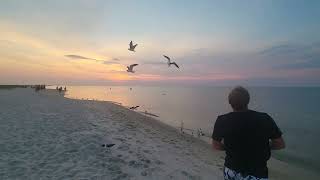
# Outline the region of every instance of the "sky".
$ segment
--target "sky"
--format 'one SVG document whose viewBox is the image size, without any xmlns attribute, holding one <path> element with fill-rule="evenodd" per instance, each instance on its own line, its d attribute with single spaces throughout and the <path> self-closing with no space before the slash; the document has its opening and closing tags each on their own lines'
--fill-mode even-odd
<svg viewBox="0 0 320 180">
<path fill-rule="evenodd" d="M 93 85 L 127 85 L 131 84 L 146 85 L 237 85 L 241 84 L 263 86 L 320 86 L 320 1 L 316 0 L 301 1 L 293 0 L 244 0 L 240 1 L 232 0 L 219 1 L 213 0 L 129 0 L 35 0 L 0 0 L 0 84 L 36 84 L 41 83 L 52 84 Z M 168 68 L 164 54 L 180 65 L 179 69 L 172 66 Z M 126 66 L 135 63 L 139 64 L 135 69 L 135 73 L 126 73 Z M 135 52 L 128 51 L 128 45 L 131 40 L 138 45 Z"/>
</svg>

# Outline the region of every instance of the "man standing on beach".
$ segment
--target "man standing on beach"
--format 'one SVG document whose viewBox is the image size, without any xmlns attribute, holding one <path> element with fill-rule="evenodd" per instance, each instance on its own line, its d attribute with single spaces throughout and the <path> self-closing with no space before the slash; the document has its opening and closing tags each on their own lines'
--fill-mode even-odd
<svg viewBox="0 0 320 180">
<path fill-rule="evenodd" d="M 218 116 L 214 126 L 212 137 L 212 144 L 214 149 L 219 150 L 226 150 L 226 155 L 224 167 L 224 180 L 240 180 L 244 179 L 253 180 L 264 180 L 268 179 L 268 173 L 267 162 L 271 155 L 271 150 L 277 150 L 285 148 L 285 144 L 282 138 L 282 133 L 272 118 L 266 113 L 257 112 L 249 109 L 248 108 L 250 97 L 249 93 L 244 87 L 236 87 L 229 94 L 228 99 L 233 111 L 224 115 Z"/>
</svg>

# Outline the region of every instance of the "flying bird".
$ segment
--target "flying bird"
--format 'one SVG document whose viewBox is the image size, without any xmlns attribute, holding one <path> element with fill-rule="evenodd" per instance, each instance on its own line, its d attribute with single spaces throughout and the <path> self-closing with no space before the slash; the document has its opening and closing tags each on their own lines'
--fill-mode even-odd
<svg viewBox="0 0 320 180">
<path fill-rule="evenodd" d="M 175 62 L 171 62 L 171 61 L 170 57 L 169 57 L 165 55 L 162 55 L 169 61 L 167 63 L 169 68 L 171 65 L 175 65 L 178 69 L 179 67 Z"/>
<path fill-rule="evenodd" d="M 138 44 L 133 45 L 133 43 L 134 42 L 130 41 L 128 50 L 131 51 L 135 52 L 135 49 Z"/>
<path fill-rule="evenodd" d="M 129 66 L 127 66 L 127 72 L 135 73 L 134 72 L 136 71 L 133 71 L 133 67 L 137 66 L 139 64 L 132 64 Z"/>
</svg>

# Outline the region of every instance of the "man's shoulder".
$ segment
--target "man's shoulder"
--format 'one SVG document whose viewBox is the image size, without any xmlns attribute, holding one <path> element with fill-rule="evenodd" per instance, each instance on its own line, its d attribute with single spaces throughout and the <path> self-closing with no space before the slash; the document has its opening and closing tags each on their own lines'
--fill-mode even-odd
<svg viewBox="0 0 320 180">
<path fill-rule="evenodd" d="M 229 112 L 229 113 L 218 115 L 218 119 L 225 119 L 231 116 L 232 112 Z"/>
<path fill-rule="evenodd" d="M 244 112 L 250 114 L 253 116 L 259 117 L 261 118 L 265 118 L 269 119 L 270 117 L 268 113 L 251 110 L 246 111 L 248 112 Z M 227 119 L 231 118 L 237 114 L 234 112 L 228 112 L 230 113 L 223 114 L 218 116 L 218 119 Z"/>
<path fill-rule="evenodd" d="M 250 110 L 252 114 L 253 114 L 258 117 L 265 119 L 269 119 L 270 117 L 270 115 L 268 113 L 262 112 L 251 110 Z"/>
</svg>

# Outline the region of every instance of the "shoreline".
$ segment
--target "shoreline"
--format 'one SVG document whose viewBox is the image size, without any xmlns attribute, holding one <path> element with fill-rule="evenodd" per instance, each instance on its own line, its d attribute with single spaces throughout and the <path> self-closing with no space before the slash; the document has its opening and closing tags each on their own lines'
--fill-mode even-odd
<svg viewBox="0 0 320 180">
<path fill-rule="evenodd" d="M 18 150 L 17 154 L 10 154 L 10 148 L 0 155 L 0 159 L 4 160 L 16 157 L 25 157 L 37 151 L 39 147 L 33 145 L 27 150 L 23 149 L 22 143 L 34 144 L 38 140 L 46 144 L 53 139 L 57 140 L 48 145 L 54 147 L 47 152 L 47 148 L 40 145 L 43 157 L 30 160 L 34 166 L 50 164 L 46 171 L 52 177 L 54 173 L 68 177 L 78 178 L 96 176 L 101 177 L 127 179 L 222 179 L 222 173 L 224 152 L 217 152 L 212 150 L 210 144 L 200 139 L 187 134 L 181 134 L 177 129 L 154 118 L 141 113 L 130 110 L 123 106 L 108 101 L 83 100 L 67 98 L 53 90 L 46 90 L 36 93 L 29 90 L 18 90 L 14 89 L 4 93 L 0 91 L 0 99 L 5 103 L 0 105 L 7 113 L 0 111 L 0 120 L 8 119 L 5 124 L 1 124 L 0 128 L 4 128 L 6 132 L 1 132 L 5 140 L 0 140 L 1 144 L 12 141 Z M 272 158 L 269 162 L 270 179 L 317 179 L 316 175 L 295 167 L 284 162 Z M 20 168 L 25 174 L 32 174 L 35 179 L 46 176 L 38 171 L 23 171 L 23 165 L 9 161 L 8 175 L 13 175 L 11 168 Z M 12 134 L 9 130 L 13 121 L 19 132 L 30 137 L 26 139 L 18 134 Z M 115 143 L 114 147 L 108 149 L 100 147 L 104 143 Z M 50 158 L 51 155 L 59 159 L 60 154 L 63 158 L 58 162 Z M 5 176 L 6 172 L 0 171 L 0 177 Z M 27 119 L 19 120 L 24 114 Z M 44 139 L 37 139 L 38 133 Z M 73 174 L 65 169 L 75 170 Z M 24 100 L 18 99 L 27 95 Z M 14 106 L 17 110 L 10 110 Z M 96 171 L 89 167 L 96 167 Z M 31 130 L 23 126 L 24 125 L 32 129 Z M 34 130 L 35 126 L 40 128 Z M 4 155 L 10 156 L 6 159 Z M 40 131 L 35 133 L 30 131 Z M 0 163 L 0 167 L 4 165 Z M 56 163 L 58 167 L 54 167 Z"/>
<path fill-rule="evenodd" d="M 289 173 L 285 167 L 289 166 L 293 169 L 290 171 L 298 172 L 304 176 L 302 177 L 306 177 L 311 176 L 308 178 L 312 178 L 317 179 L 318 175 L 316 174 L 314 170 L 305 169 L 305 168 L 296 164 L 293 165 L 289 164 L 291 162 L 287 162 L 275 157 L 272 154 L 268 162 L 269 176 L 272 180 L 273 173 L 276 178 L 284 178 L 281 176 L 287 176 L 282 173 L 285 172 Z M 110 103 L 125 109 L 139 114 L 146 117 L 149 121 L 153 121 L 165 127 L 173 130 L 177 133 L 183 136 L 185 136 L 189 138 L 193 138 L 196 141 L 201 141 L 199 142 L 204 143 L 209 147 L 207 148 L 211 148 L 211 145 L 209 141 L 212 140 L 208 137 L 205 137 L 209 139 L 206 142 L 206 140 L 202 138 L 198 138 L 188 133 L 182 134 L 180 132 L 178 128 L 165 123 L 160 120 L 162 118 L 157 119 L 148 115 L 141 111 L 133 111 L 129 109 L 125 106 L 121 104 L 123 103 L 118 102 L 99 100 L 93 100 L 95 99 L 89 100 L 84 100 L 83 98 L 83 101 L 92 101 Z M 73 100 L 78 100 L 82 101 L 82 99 L 71 98 L 65 97 L 65 98 Z M 276 169 L 279 167 L 283 172 L 278 172 L 280 171 Z M 274 167 L 269 167 L 269 163 L 272 166 L 276 166 Z M 293 179 L 297 176 L 294 176 L 290 179 L 294 178 Z M 223 151 L 223 157 L 225 156 Z M 296 179 L 300 179 L 300 175 L 299 177 Z M 222 152 L 217 152 L 220 153 Z"/>
</svg>

